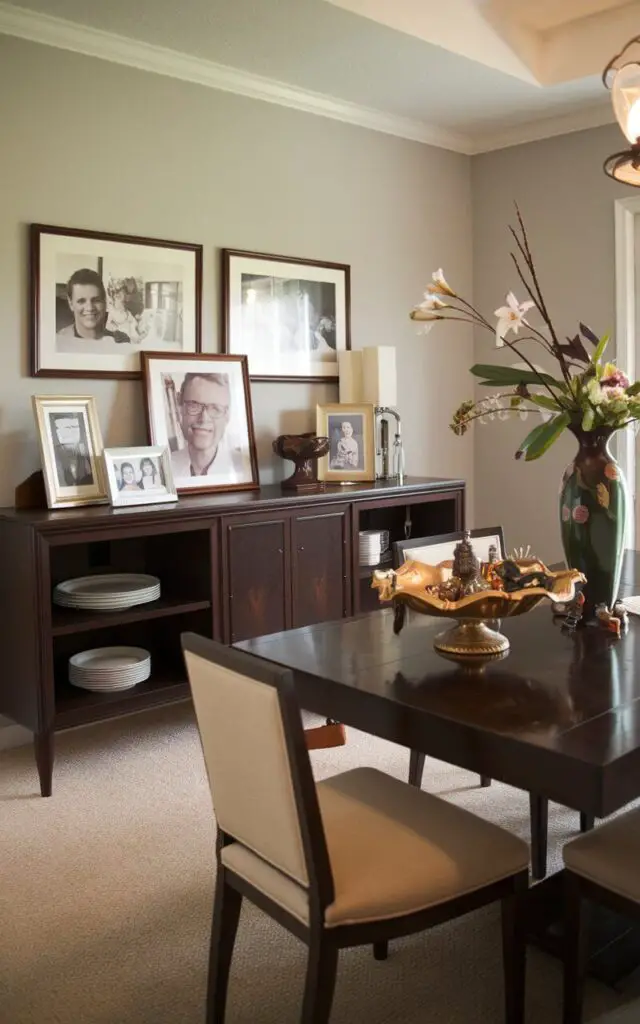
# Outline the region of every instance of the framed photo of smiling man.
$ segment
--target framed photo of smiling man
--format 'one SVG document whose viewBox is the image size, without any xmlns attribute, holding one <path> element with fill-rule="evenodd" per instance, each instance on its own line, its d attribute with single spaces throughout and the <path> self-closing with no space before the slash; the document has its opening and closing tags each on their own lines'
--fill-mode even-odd
<svg viewBox="0 0 640 1024">
<path fill-rule="evenodd" d="M 183 354 L 200 352 L 201 324 L 202 249 L 200 245 L 34 224 L 30 228 L 31 290 L 31 376 L 106 378 L 140 378 L 141 371 L 140 355 L 144 350 Z"/>
<path fill-rule="evenodd" d="M 221 355 L 165 355 L 161 353 L 141 353 L 146 393 L 150 442 L 169 447 L 173 476 L 178 493 L 227 491 L 258 488 L 259 484 L 247 362 L 247 356 Z"/>
</svg>

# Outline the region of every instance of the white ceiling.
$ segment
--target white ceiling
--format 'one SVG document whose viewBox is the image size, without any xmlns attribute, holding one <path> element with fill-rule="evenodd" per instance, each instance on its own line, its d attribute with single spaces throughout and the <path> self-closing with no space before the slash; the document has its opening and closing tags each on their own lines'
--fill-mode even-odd
<svg viewBox="0 0 640 1024">
<path fill-rule="evenodd" d="M 0 2 L 0 31 L 198 81 L 352 121 L 470 153 L 612 121 L 611 107 L 599 76 L 605 64 L 640 27 L 640 0 L 403 0 L 184 0 L 180 8 L 174 0 L 16 0 L 11 4 Z"/>
</svg>

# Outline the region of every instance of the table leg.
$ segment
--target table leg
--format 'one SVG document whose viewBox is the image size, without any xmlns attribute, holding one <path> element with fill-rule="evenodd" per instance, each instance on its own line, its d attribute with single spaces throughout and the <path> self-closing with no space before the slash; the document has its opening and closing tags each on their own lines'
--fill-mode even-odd
<svg viewBox="0 0 640 1024">
<path fill-rule="evenodd" d="M 531 858 L 533 879 L 538 880 L 542 879 L 546 876 L 547 866 L 548 827 L 548 799 L 531 792 L 530 797 Z"/>
<path fill-rule="evenodd" d="M 50 797 L 52 793 L 52 778 L 54 758 L 54 732 L 52 727 L 44 730 L 34 733 L 34 751 L 39 776 L 41 797 Z"/>
</svg>

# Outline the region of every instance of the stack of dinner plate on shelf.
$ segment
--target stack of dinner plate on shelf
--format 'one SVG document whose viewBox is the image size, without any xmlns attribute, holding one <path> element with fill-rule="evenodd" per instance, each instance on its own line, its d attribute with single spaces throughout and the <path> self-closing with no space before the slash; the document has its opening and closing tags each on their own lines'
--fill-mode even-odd
<svg viewBox="0 0 640 1024">
<path fill-rule="evenodd" d="M 149 575 L 124 573 L 105 574 L 80 577 L 62 582 L 54 588 L 53 597 L 54 604 L 65 607 L 84 610 L 107 611 L 125 610 L 138 605 L 158 600 L 160 596 L 160 581 L 157 577 Z"/>
<path fill-rule="evenodd" d="M 83 651 L 69 658 L 69 682 L 74 686 L 95 692 L 109 692 L 126 690 L 149 678 L 151 671 L 151 657 L 149 652 L 142 648 L 119 646 L 112 646 Z"/>
<path fill-rule="evenodd" d="M 389 547 L 389 530 L 364 530 L 359 532 L 359 561 L 361 566 L 374 566 L 391 559 L 384 557 Z"/>
</svg>

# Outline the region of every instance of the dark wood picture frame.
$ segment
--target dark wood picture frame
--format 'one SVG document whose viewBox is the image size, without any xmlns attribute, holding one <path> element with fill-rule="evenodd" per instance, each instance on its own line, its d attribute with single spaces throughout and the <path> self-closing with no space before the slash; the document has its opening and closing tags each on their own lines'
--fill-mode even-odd
<svg viewBox="0 0 640 1024">
<path fill-rule="evenodd" d="M 221 321 L 222 352 L 232 354 L 251 354 L 232 352 L 231 279 L 231 261 L 236 258 L 262 260 L 278 264 L 283 263 L 304 267 L 311 267 L 334 271 L 344 275 L 344 349 L 336 347 L 336 368 L 334 373 L 321 375 L 280 373 L 250 373 L 250 380 L 267 382 L 336 383 L 338 379 L 337 364 L 337 351 L 351 350 L 351 312 L 350 265 L 340 263 L 241 250 L 229 249 L 221 249 L 222 266 L 221 270 L 222 286 Z"/>
<path fill-rule="evenodd" d="M 68 368 L 46 365 L 42 324 L 42 291 L 41 242 L 42 236 L 59 236 L 128 245 L 133 245 L 193 254 L 194 260 L 193 274 L 195 287 L 193 318 L 195 335 L 193 352 L 176 354 L 196 354 L 202 352 L 202 270 L 203 248 L 201 244 L 179 242 L 138 236 L 47 225 L 35 223 L 29 226 L 29 270 L 30 276 L 29 305 L 30 357 L 30 376 L 36 377 L 95 379 L 142 379 L 142 367 L 136 370 L 126 369 L 92 369 Z M 183 306 L 187 304 L 187 297 L 183 295 Z"/>
<path fill-rule="evenodd" d="M 212 367 L 211 372 L 216 372 L 213 367 L 222 363 L 234 362 L 240 364 L 243 382 L 243 392 L 245 405 L 252 481 L 225 485 L 203 485 L 191 487 L 180 486 L 178 476 L 174 473 L 177 494 L 217 493 L 244 490 L 254 490 L 260 487 L 252 406 L 247 357 L 242 355 L 235 355 L 216 353 L 175 354 L 159 352 L 145 352 L 141 354 L 146 419 L 149 444 L 166 444 L 167 440 L 159 437 L 154 427 L 152 391 L 153 362 L 210 363 Z"/>
</svg>

